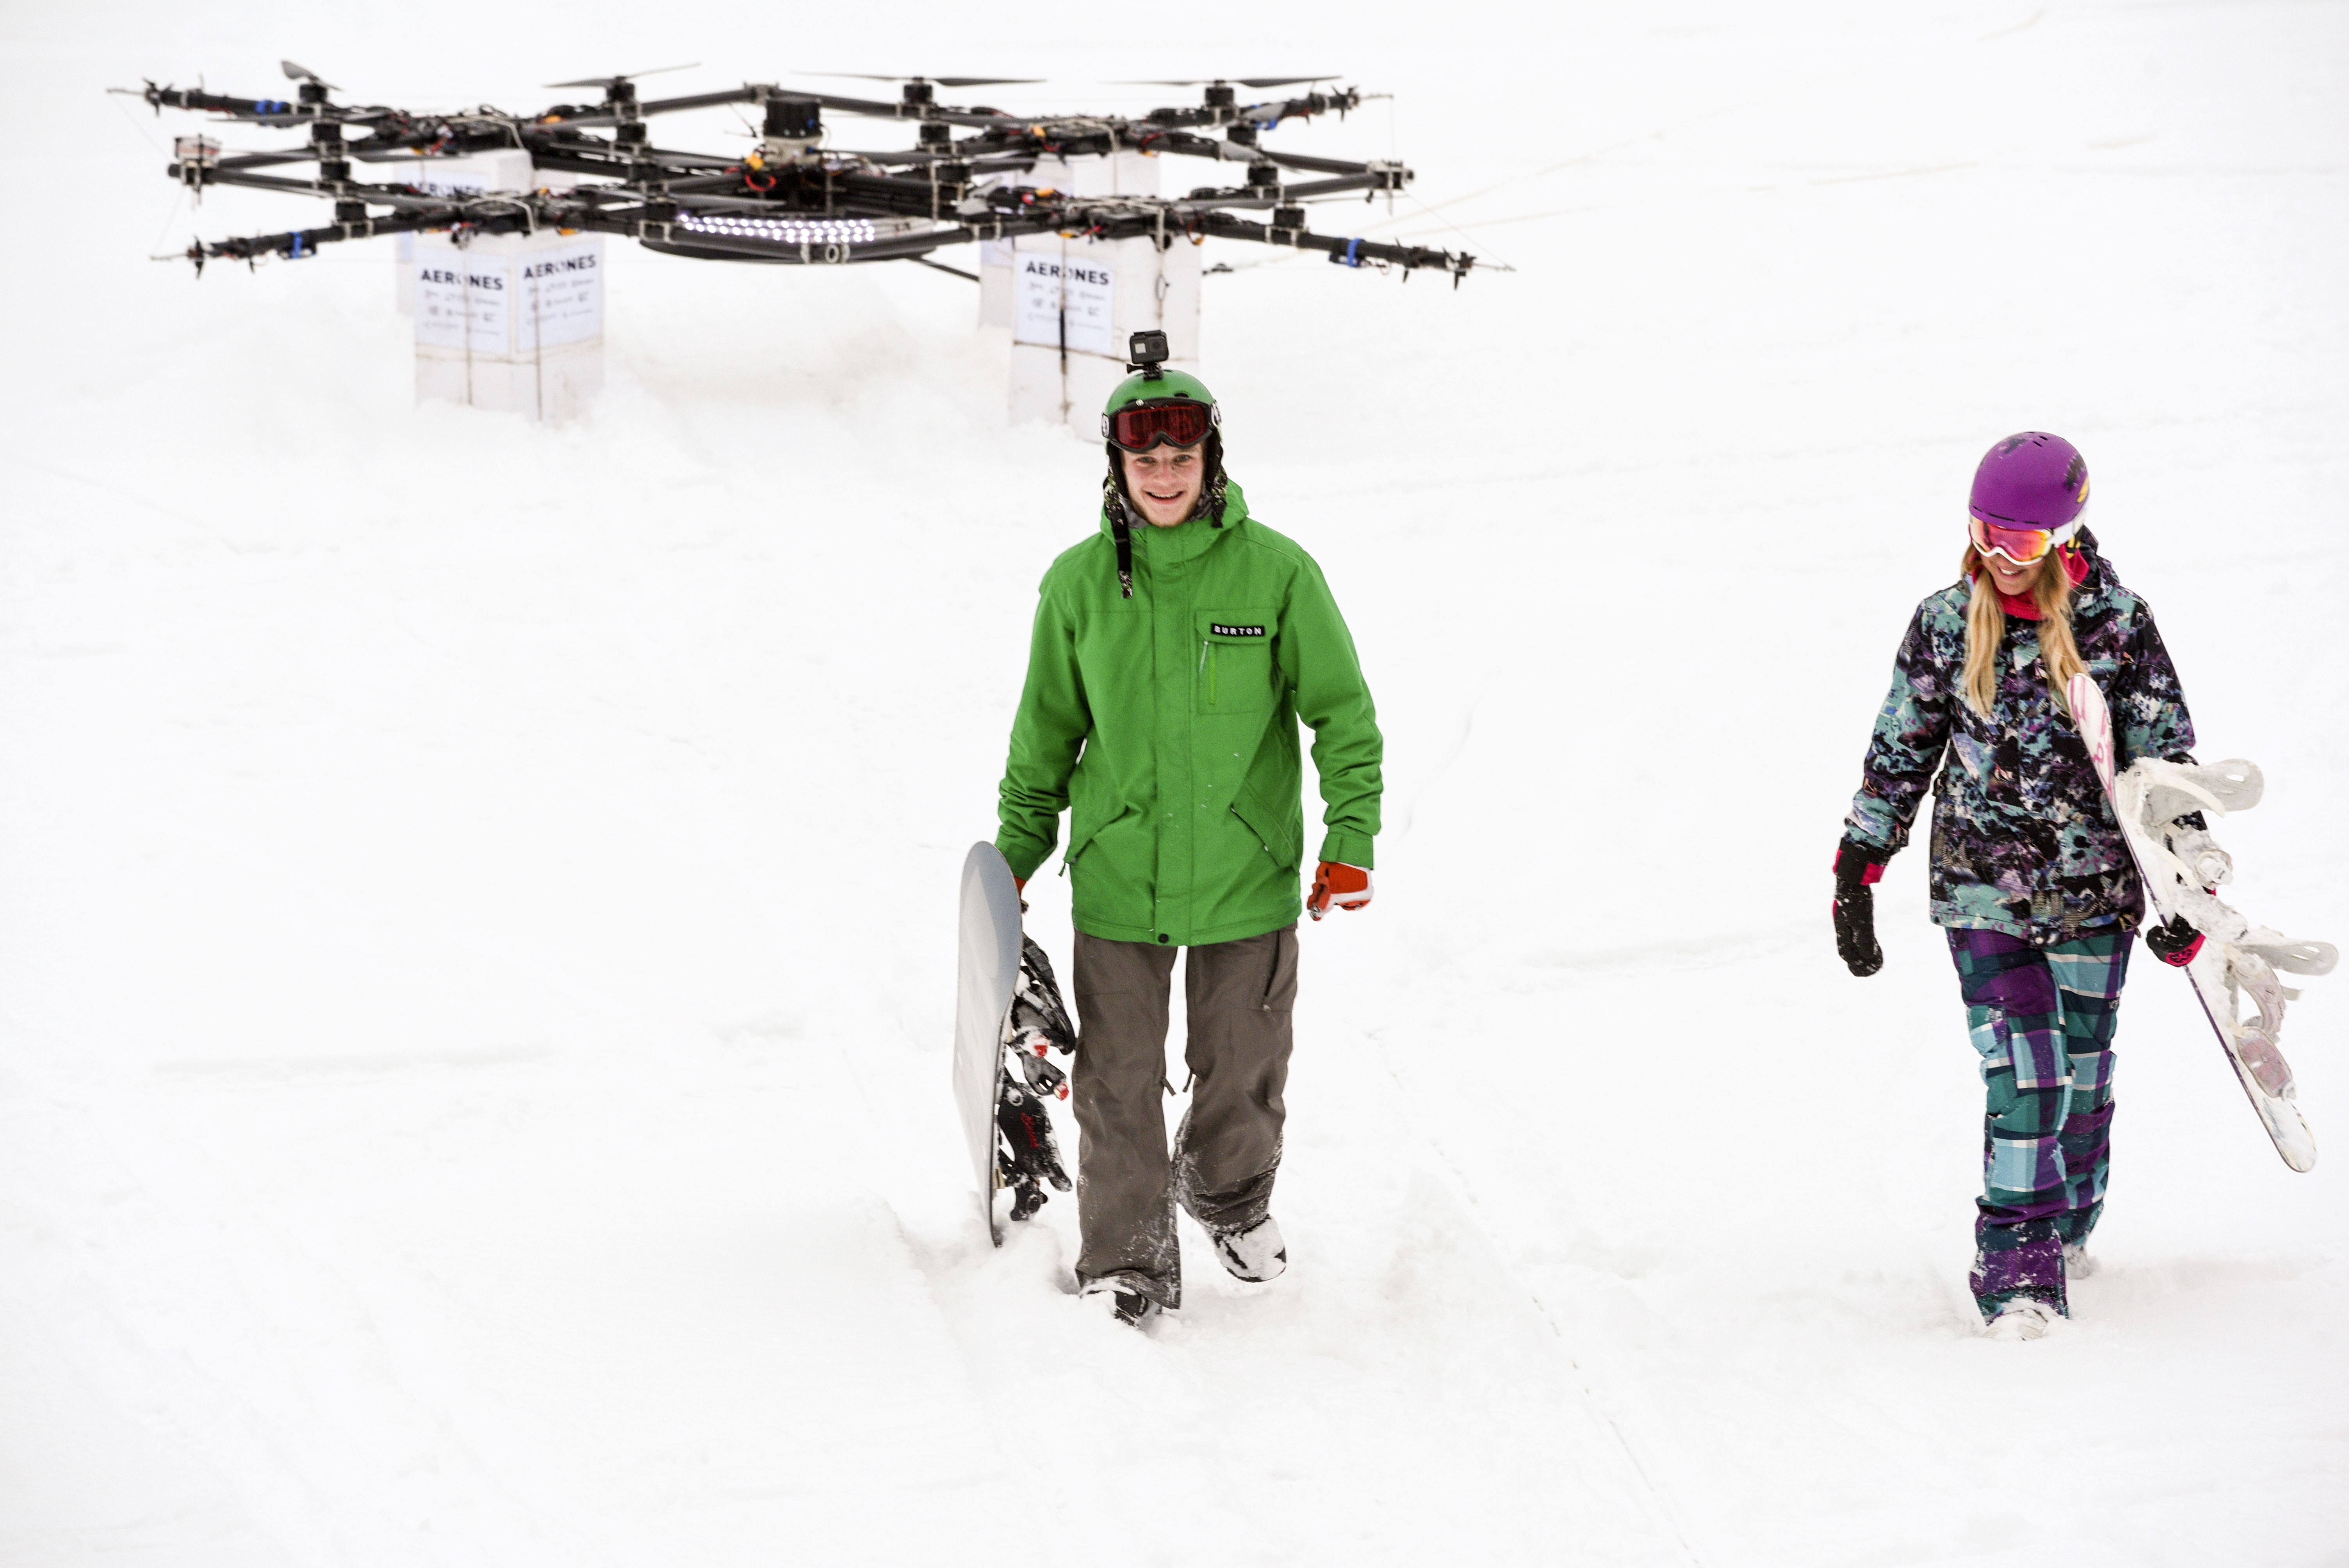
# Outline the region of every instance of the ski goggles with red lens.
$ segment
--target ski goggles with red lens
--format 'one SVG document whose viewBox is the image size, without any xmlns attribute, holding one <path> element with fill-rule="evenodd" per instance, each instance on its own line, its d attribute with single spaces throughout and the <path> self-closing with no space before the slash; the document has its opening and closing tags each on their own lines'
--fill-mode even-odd
<svg viewBox="0 0 2349 1568">
<path fill-rule="evenodd" d="M 1969 513 L 1969 533 L 1977 551 L 1984 555 L 1998 554 L 2016 566 L 2027 566 L 2043 559 L 2054 548 L 2068 542 L 2080 529 L 2078 521 L 2055 529 L 2023 528 L 1991 522 Z"/>
<path fill-rule="evenodd" d="M 1102 417 L 1103 437 L 1123 449 L 1140 453 L 1164 443 L 1185 448 L 1199 444 L 1219 422 L 1219 411 L 1216 406 L 1185 398 L 1157 403 L 1130 405 Z"/>
</svg>

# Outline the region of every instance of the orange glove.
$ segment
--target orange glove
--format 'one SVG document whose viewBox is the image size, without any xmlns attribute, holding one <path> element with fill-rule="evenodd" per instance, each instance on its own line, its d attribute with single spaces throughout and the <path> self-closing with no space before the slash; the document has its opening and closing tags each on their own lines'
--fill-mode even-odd
<svg viewBox="0 0 2349 1568">
<path fill-rule="evenodd" d="M 1369 905 L 1372 897 L 1372 882 L 1371 871 L 1338 862 L 1319 861 L 1306 907 L 1312 919 L 1319 922 L 1332 904 L 1350 911 Z"/>
</svg>

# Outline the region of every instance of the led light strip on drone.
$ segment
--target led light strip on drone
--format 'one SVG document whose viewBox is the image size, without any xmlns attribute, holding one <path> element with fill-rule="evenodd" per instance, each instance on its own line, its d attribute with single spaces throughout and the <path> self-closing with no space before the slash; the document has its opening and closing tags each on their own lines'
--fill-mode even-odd
<svg viewBox="0 0 2349 1568">
<path fill-rule="evenodd" d="M 688 232 L 792 243 L 866 243 L 880 236 L 877 222 L 869 219 L 790 220 L 733 215 L 700 215 L 680 212 L 675 226 Z"/>
</svg>

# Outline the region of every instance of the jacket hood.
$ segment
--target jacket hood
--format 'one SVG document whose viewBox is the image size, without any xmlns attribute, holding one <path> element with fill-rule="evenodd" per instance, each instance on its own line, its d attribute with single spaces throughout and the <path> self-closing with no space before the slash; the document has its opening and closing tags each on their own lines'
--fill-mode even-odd
<svg viewBox="0 0 2349 1568">
<path fill-rule="evenodd" d="M 1137 533 L 1161 533 L 1174 536 L 1149 549 L 1173 552 L 1169 560 L 1179 561 L 1206 552 L 1220 538 L 1247 521 L 1245 501 L 1238 487 L 1219 470 L 1212 483 L 1220 500 L 1210 518 L 1203 519 L 1195 516 L 1167 529 L 1156 529 L 1146 521 L 1129 526 L 1113 508 L 1122 493 L 1122 480 L 1112 476 L 1105 480 L 1100 528 L 1112 541 L 1121 596 L 1133 598 L 1133 538 Z"/>
<path fill-rule="evenodd" d="M 2083 594 L 2110 593 L 2119 586 L 2112 567 L 2102 555 L 2098 542 L 2091 531 L 2084 527 L 2071 542 L 2086 562 L 2086 574 L 2076 586 L 2076 592 Z"/>
</svg>

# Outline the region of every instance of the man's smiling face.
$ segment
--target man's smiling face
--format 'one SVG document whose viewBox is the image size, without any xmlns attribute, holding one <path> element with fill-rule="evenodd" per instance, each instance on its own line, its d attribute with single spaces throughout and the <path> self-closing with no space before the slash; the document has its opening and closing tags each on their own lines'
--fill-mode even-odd
<svg viewBox="0 0 2349 1568">
<path fill-rule="evenodd" d="M 1147 521 L 1157 527 L 1176 526 L 1190 515 L 1198 500 L 1205 479 L 1204 442 L 1189 447 L 1156 446 L 1144 452 L 1121 451 L 1128 495 Z"/>
</svg>

